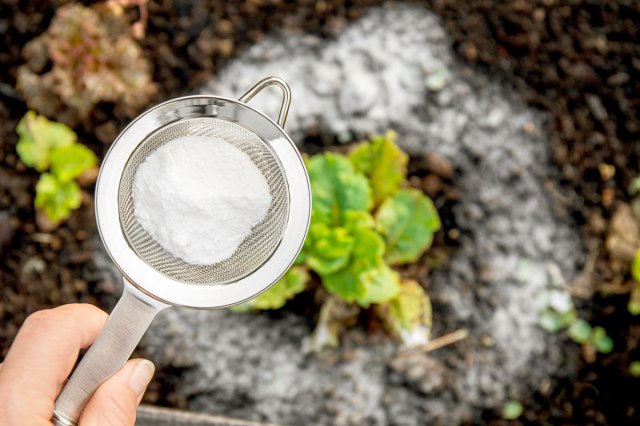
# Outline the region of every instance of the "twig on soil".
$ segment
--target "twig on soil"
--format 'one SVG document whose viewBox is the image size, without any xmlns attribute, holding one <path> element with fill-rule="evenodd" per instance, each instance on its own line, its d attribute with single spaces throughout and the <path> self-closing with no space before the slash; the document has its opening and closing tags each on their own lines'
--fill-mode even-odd
<svg viewBox="0 0 640 426">
<path fill-rule="evenodd" d="M 613 295 L 626 294 L 630 293 L 633 287 L 634 283 L 631 281 L 627 281 L 622 283 L 610 283 L 606 282 L 598 285 L 598 291 L 603 294 L 608 295 Z"/>
<path fill-rule="evenodd" d="M 465 339 L 469 336 L 469 331 L 466 329 L 459 329 L 459 330 L 449 333 L 432 340 L 428 343 L 424 345 L 407 348 L 401 351 L 399 355 L 401 355 L 417 351 L 430 352 L 453 344 Z"/>
<path fill-rule="evenodd" d="M 441 336 L 431 341 L 427 344 L 424 347 L 425 352 L 433 351 L 447 346 L 458 342 L 465 339 L 469 336 L 469 331 L 466 329 L 461 329 L 451 333 Z"/>
<path fill-rule="evenodd" d="M 52 235 L 47 233 L 33 233 L 31 236 L 32 240 L 39 243 L 44 244 L 50 244 L 52 240 Z"/>
</svg>

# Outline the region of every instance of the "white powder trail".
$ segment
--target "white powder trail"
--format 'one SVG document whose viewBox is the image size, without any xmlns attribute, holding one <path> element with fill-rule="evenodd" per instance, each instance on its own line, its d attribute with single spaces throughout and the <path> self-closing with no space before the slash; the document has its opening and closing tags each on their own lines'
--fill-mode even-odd
<svg viewBox="0 0 640 426">
<path fill-rule="evenodd" d="M 147 157 L 137 169 L 133 184 L 134 213 L 141 226 L 168 252 L 190 264 L 203 265 L 213 264 L 228 259 L 251 232 L 252 228 L 263 220 L 271 204 L 271 197 L 267 181 L 248 155 L 222 139 L 197 136 L 186 136 L 166 143 Z"/>
</svg>

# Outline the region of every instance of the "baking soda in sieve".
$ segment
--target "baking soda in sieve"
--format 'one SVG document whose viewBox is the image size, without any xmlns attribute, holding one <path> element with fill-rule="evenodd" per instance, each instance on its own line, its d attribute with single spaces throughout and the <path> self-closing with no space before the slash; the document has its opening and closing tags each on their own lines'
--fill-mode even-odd
<svg viewBox="0 0 640 426">
<path fill-rule="evenodd" d="M 265 218 L 271 203 L 271 196 L 266 179 L 247 154 L 222 139 L 198 136 L 185 136 L 166 143 L 152 153 L 139 165 L 134 178 L 132 192 L 135 216 L 140 224 L 166 251 L 188 263 L 198 265 L 209 265 L 229 258 L 257 224 Z"/>
</svg>

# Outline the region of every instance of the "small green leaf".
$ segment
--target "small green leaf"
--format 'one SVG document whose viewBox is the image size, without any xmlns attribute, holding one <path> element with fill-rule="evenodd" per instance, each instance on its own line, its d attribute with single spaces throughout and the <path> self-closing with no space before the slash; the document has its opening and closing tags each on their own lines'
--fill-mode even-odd
<svg viewBox="0 0 640 426">
<path fill-rule="evenodd" d="M 582 319 L 578 319 L 572 323 L 568 330 L 568 334 L 571 339 L 575 342 L 581 344 L 586 343 L 590 339 L 592 332 L 592 328 L 589 323 Z"/>
<path fill-rule="evenodd" d="M 559 313 L 550 309 L 545 309 L 547 310 L 542 311 L 540 315 L 538 324 L 542 328 L 548 332 L 552 333 L 556 333 L 566 328 L 575 321 L 576 315 L 574 310 L 570 311 L 566 313 Z"/>
<path fill-rule="evenodd" d="M 598 326 L 593 328 L 593 331 L 591 341 L 594 346 L 598 352 L 605 354 L 610 353 L 613 349 L 614 345 L 612 339 L 608 336 L 603 328 Z"/>
<path fill-rule="evenodd" d="M 359 305 L 366 308 L 373 304 L 379 304 L 390 300 L 397 296 L 400 290 L 400 279 L 398 273 L 393 270 L 383 262 L 379 267 L 367 270 L 360 274 L 359 278 L 363 283 L 366 289 L 365 295 L 356 300 Z"/>
<path fill-rule="evenodd" d="M 345 228 L 349 230 L 350 232 L 354 232 L 361 228 L 371 229 L 375 228 L 375 222 L 373 218 L 370 213 L 362 211 L 355 211 L 352 210 L 344 212 L 342 220 Z"/>
<path fill-rule="evenodd" d="M 68 182 L 78 177 L 84 172 L 90 169 L 96 165 L 97 159 L 94 153 L 84 145 L 75 143 L 77 144 L 68 145 L 54 148 L 51 152 L 50 158 L 51 166 L 51 172 L 56 175 L 61 182 Z"/>
<path fill-rule="evenodd" d="M 432 323 L 432 309 L 430 299 L 422 287 L 418 282 L 411 280 L 404 280 L 401 284 L 399 292 L 395 298 L 388 302 L 376 306 L 376 313 L 381 318 L 386 329 L 394 336 L 402 341 L 406 345 L 411 346 L 427 344 L 430 339 Z"/>
<path fill-rule="evenodd" d="M 629 312 L 634 316 L 640 314 L 640 282 L 636 281 L 633 286 L 631 290 L 630 296 L 627 307 Z"/>
<path fill-rule="evenodd" d="M 380 204 L 384 199 L 398 191 L 402 182 L 406 179 L 408 156 L 398 148 L 395 142 L 397 134 L 391 131 L 384 136 L 376 136 L 369 142 L 365 142 L 360 144 L 349 154 L 349 158 L 357 170 L 367 176 L 371 186 L 374 203 L 376 205 Z"/>
<path fill-rule="evenodd" d="M 502 413 L 502 417 L 507 420 L 515 420 L 519 418 L 522 414 L 524 409 L 523 405 L 519 401 L 511 400 L 506 402 L 503 408 Z"/>
<path fill-rule="evenodd" d="M 628 304 L 628 310 L 632 315 L 636 315 L 640 314 L 640 250 L 637 250 L 632 265 L 631 270 L 632 276 L 635 282 L 633 287 L 631 291 L 630 298 Z"/>
<path fill-rule="evenodd" d="M 337 271 L 346 265 L 349 261 L 349 257 L 353 248 L 354 240 L 346 229 L 339 227 L 330 227 L 323 223 L 314 223 L 310 228 L 305 248 L 307 265 L 313 270 L 320 274 L 329 274 Z"/>
<path fill-rule="evenodd" d="M 371 281 L 366 279 L 362 275 L 367 272 L 379 268 L 382 264 L 382 255 L 384 252 L 384 242 L 380 236 L 371 228 L 365 226 L 361 226 L 351 230 L 354 241 L 354 246 L 347 265 L 339 270 L 329 274 L 320 274 L 325 288 L 330 292 L 338 295 L 350 303 L 367 297 L 368 291 L 367 285 L 371 285 Z M 351 223 L 354 227 L 356 223 Z"/>
<path fill-rule="evenodd" d="M 60 182 L 55 175 L 43 172 L 36 186 L 35 206 L 43 210 L 49 219 L 54 223 L 58 223 L 62 220 L 67 218 L 72 210 L 76 209 L 81 206 L 82 196 L 80 188 L 74 181 L 66 182 Z"/>
<path fill-rule="evenodd" d="M 308 271 L 303 267 L 292 267 L 282 278 L 266 291 L 249 302 L 255 309 L 263 310 L 274 309 L 278 309 L 285 305 L 286 302 L 305 289 L 310 277 Z"/>
<path fill-rule="evenodd" d="M 242 314 L 250 313 L 250 312 L 254 311 L 254 307 L 252 306 L 251 301 L 250 301 L 239 304 L 230 307 L 229 310 L 235 313 Z"/>
<path fill-rule="evenodd" d="M 313 197 L 312 220 L 317 223 L 321 222 L 334 225 L 341 225 L 342 218 L 345 211 L 351 210 L 358 211 L 369 211 L 372 207 L 371 189 L 365 176 L 361 173 L 357 172 L 350 161 L 345 157 L 332 153 L 320 154 L 307 161 L 307 165 Z"/>
<path fill-rule="evenodd" d="M 633 361 L 629 366 L 628 370 L 629 372 L 632 376 L 637 378 L 640 377 L 640 361 Z"/>
<path fill-rule="evenodd" d="M 450 79 L 450 74 L 449 70 L 445 67 L 441 66 L 429 74 L 425 80 L 425 84 L 428 90 L 435 92 L 442 90 L 446 85 Z"/>
<path fill-rule="evenodd" d="M 640 250 L 638 250 L 635 255 L 634 260 L 632 264 L 632 271 L 631 269 L 633 279 L 637 282 L 640 283 Z"/>
<path fill-rule="evenodd" d="M 384 237 L 386 244 L 385 259 L 391 264 L 400 264 L 409 263 L 417 260 L 432 243 L 434 233 L 439 230 L 441 225 L 437 210 L 430 199 L 420 191 L 413 189 L 405 189 L 384 201 L 378 210 L 376 217 L 378 230 Z"/>
<path fill-rule="evenodd" d="M 349 302 L 353 302 L 357 299 L 365 296 L 366 290 L 364 283 L 360 279 L 361 269 L 358 268 L 352 265 L 348 265 L 347 267 L 333 273 L 321 276 L 324 287 L 330 292 L 339 296 Z"/>
<path fill-rule="evenodd" d="M 77 139 L 76 134 L 65 124 L 49 121 L 46 117 L 37 115 L 34 111 L 28 111 L 18 124 L 17 131 L 19 138 L 18 142 L 16 146 L 16 150 L 21 160 L 28 166 L 42 172 L 49 168 L 51 151 L 57 147 L 72 145 Z"/>
</svg>

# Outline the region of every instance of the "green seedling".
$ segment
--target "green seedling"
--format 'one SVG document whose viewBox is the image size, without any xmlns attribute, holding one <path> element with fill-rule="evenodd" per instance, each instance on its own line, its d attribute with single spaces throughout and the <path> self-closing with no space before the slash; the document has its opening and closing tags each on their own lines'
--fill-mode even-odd
<svg viewBox="0 0 640 426">
<path fill-rule="evenodd" d="M 507 420 L 515 420 L 519 418 L 522 414 L 524 410 L 523 405 L 519 401 L 511 400 L 506 402 L 503 408 L 502 413 L 502 417 Z"/>
<path fill-rule="evenodd" d="M 542 328 L 548 332 L 555 333 L 566 331 L 569 338 L 575 342 L 586 347 L 589 347 L 600 353 L 605 354 L 610 353 L 613 349 L 613 341 L 607 334 L 604 328 L 599 326 L 593 327 L 584 319 L 579 318 L 576 310 L 571 299 L 556 304 L 550 303 L 541 311 L 538 324 Z M 559 294 L 557 290 L 551 290 L 549 298 L 552 299 Z M 555 297 L 555 301 L 561 298 Z"/>
<path fill-rule="evenodd" d="M 628 310 L 632 315 L 636 315 L 640 314 L 640 250 L 638 250 L 635 255 L 634 260 L 632 264 L 631 271 L 632 277 L 634 281 L 633 286 L 631 290 L 630 296 L 628 304 Z"/>
<path fill-rule="evenodd" d="M 69 127 L 63 124 L 50 121 L 44 116 L 38 116 L 34 111 L 28 111 L 18 124 L 17 131 L 19 138 L 16 149 L 21 160 L 28 166 L 42 173 L 36 186 L 35 207 L 44 212 L 51 222 L 56 224 L 68 217 L 72 211 L 80 206 L 82 201 L 81 190 L 76 180 L 82 174 L 96 166 L 97 159 L 94 153 L 84 145 L 77 143 L 77 136 Z"/>
<path fill-rule="evenodd" d="M 374 307 L 388 331 L 406 344 L 422 344 L 428 341 L 431 328 L 431 305 L 427 295 L 416 281 L 402 281 L 392 266 L 416 262 L 431 245 L 434 234 L 441 226 L 438 214 L 431 200 L 421 191 L 407 188 L 407 155 L 395 144 L 396 134 L 392 132 L 357 145 L 348 155 L 329 153 L 316 155 L 306 160 L 313 197 L 312 217 L 309 232 L 295 268 L 269 290 L 239 309 L 278 309 L 289 299 L 306 288 L 310 271 L 317 276 L 333 302 L 332 308 L 322 309 L 314 342 L 337 342 L 335 334 L 342 328 L 336 325 L 332 312 L 345 312 L 335 300 L 363 308 Z M 298 277 L 293 284 L 291 274 Z"/>
</svg>

